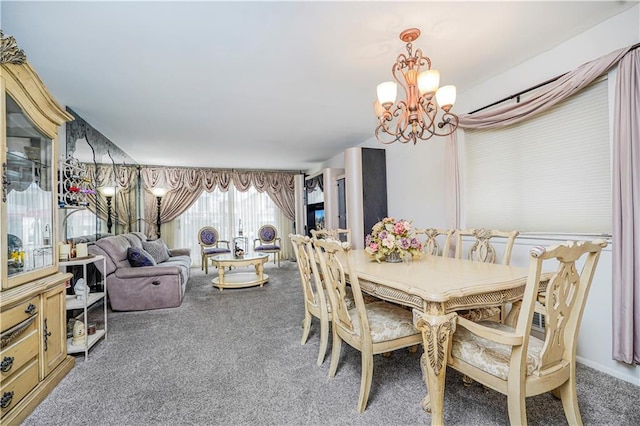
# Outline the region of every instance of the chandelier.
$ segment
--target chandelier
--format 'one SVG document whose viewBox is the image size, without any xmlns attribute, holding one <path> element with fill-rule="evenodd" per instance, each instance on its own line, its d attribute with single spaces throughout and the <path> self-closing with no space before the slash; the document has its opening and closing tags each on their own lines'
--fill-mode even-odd
<svg viewBox="0 0 640 426">
<path fill-rule="evenodd" d="M 390 81 L 382 83 L 377 86 L 377 94 L 378 98 L 374 103 L 374 110 L 379 123 L 375 131 L 376 138 L 382 143 L 389 144 L 398 141 L 403 143 L 412 142 L 416 144 L 418 140 L 427 140 L 434 136 L 445 136 L 454 132 L 458 125 L 458 116 L 450 112 L 455 102 L 456 94 L 456 87 L 451 85 L 439 87 L 440 71 L 431 69 L 431 60 L 423 54 L 420 48 L 413 52 L 412 42 L 420 36 L 420 29 L 412 28 L 403 31 L 400 35 L 400 39 L 406 43 L 407 54 L 399 54 L 392 68 L 392 74 L 397 82 Z M 404 90 L 407 98 L 396 103 L 397 88 L 398 83 Z"/>
</svg>

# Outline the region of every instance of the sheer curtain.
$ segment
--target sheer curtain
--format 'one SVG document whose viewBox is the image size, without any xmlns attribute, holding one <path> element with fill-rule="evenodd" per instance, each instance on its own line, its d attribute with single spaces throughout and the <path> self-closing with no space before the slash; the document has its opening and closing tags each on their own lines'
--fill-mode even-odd
<svg viewBox="0 0 640 426">
<path fill-rule="evenodd" d="M 276 205 L 266 192 L 258 192 L 253 186 L 242 193 L 231 184 L 227 191 L 223 192 L 217 189 L 211 192 L 203 192 L 197 200 L 183 213 L 175 219 L 174 234 L 174 247 L 191 247 L 194 266 L 200 266 L 200 248 L 198 244 L 197 235 L 199 229 L 204 226 L 213 226 L 218 230 L 221 240 L 227 240 L 232 244 L 233 238 L 239 236 L 239 229 L 242 225 L 243 236 L 247 238 L 249 251 L 253 246 L 253 241 L 260 227 L 265 224 L 273 224 L 278 230 L 278 235 L 281 239 L 282 255 L 283 260 L 291 256 L 288 240 L 288 235 L 293 229 L 293 223 Z"/>
</svg>

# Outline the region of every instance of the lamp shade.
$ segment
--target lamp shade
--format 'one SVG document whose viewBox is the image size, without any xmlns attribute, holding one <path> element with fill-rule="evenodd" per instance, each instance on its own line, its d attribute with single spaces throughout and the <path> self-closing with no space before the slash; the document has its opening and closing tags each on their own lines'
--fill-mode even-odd
<svg viewBox="0 0 640 426">
<path fill-rule="evenodd" d="M 99 190 L 105 197 L 112 197 L 114 196 L 116 192 L 116 188 L 111 186 L 106 186 L 104 187 L 100 187 Z"/>
<path fill-rule="evenodd" d="M 377 94 L 379 103 L 385 106 L 385 104 L 391 105 L 395 102 L 397 94 L 397 83 L 391 81 L 380 83 L 377 87 Z"/>
<path fill-rule="evenodd" d="M 156 187 L 152 188 L 151 187 L 151 191 L 154 196 L 159 197 L 163 197 L 168 191 L 166 188 Z"/>
<path fill-rule="evenodd" d="M 433 94 L 438 90 L 440 75 L 438 70 L 428 70 L 420 73 L 418 77 L 418 85 L 419 91 L 421 95 L 428 94 Z"/>
<path fill-rule="evenodd" d="M 443 110 L 448 112 L 453 106 L 455 102 L 456 98 L 456 87 L 452 85 L 446 85 L 448 86 L 443 86 L 438 89 L 436 93 L 436 99 L 438 104 Z"/>
<path fill-rule="evenodd" d="M 374 106 L 374 111 L 377 118 L 379 118 L 383 115 L 386 110 L 380 103 L 378 100 L 375 100 L 373 104 Z"/>
</svg>

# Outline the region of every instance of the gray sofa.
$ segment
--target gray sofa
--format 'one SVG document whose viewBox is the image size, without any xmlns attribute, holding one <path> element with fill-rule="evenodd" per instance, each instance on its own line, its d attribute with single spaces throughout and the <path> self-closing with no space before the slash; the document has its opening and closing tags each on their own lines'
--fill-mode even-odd
<svg viewBox="0 0 640 426">
<path fill-rule="evenodd" d="M 191 262 L 190 249 L 177 249 L 169 250 L 169 259 L 152 266 L 146 266 L 132 267 L 127 254 L 130 247 L 142 249 L 143 241 L 147 242 L 146 235 L 137 232 L 98 239 L 94 244 L 89 246 L 89 253 L 105 255 L 106 259 L 106 268 L 105 272 L 108 296 L 112 310 L 119 311 L 131 311 L 178 307 L 182 301 L 190 274 L 190 268 Z"/>
</svg>

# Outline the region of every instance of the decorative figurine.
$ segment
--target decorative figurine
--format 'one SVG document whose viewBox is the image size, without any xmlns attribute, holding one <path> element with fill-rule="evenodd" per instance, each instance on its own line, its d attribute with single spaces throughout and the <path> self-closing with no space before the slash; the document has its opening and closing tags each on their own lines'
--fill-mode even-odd
<svg viewBox="0 0 640 426">
<path fill-rule="evenodd" d="M 90 290 L 88 286 L 86 284 L 84 278 L 79 278 L 74 286 L 74 292 L 78 300 L 86 299 L 88 297 Z"/>
<path fill-rule="evenodd" d="M 73 328 L 73 332 L 72 343 L 75 346 L 84 345 L 86 337 L 84 322 L 80 321 L 75 321 Z"/>
</svg>

